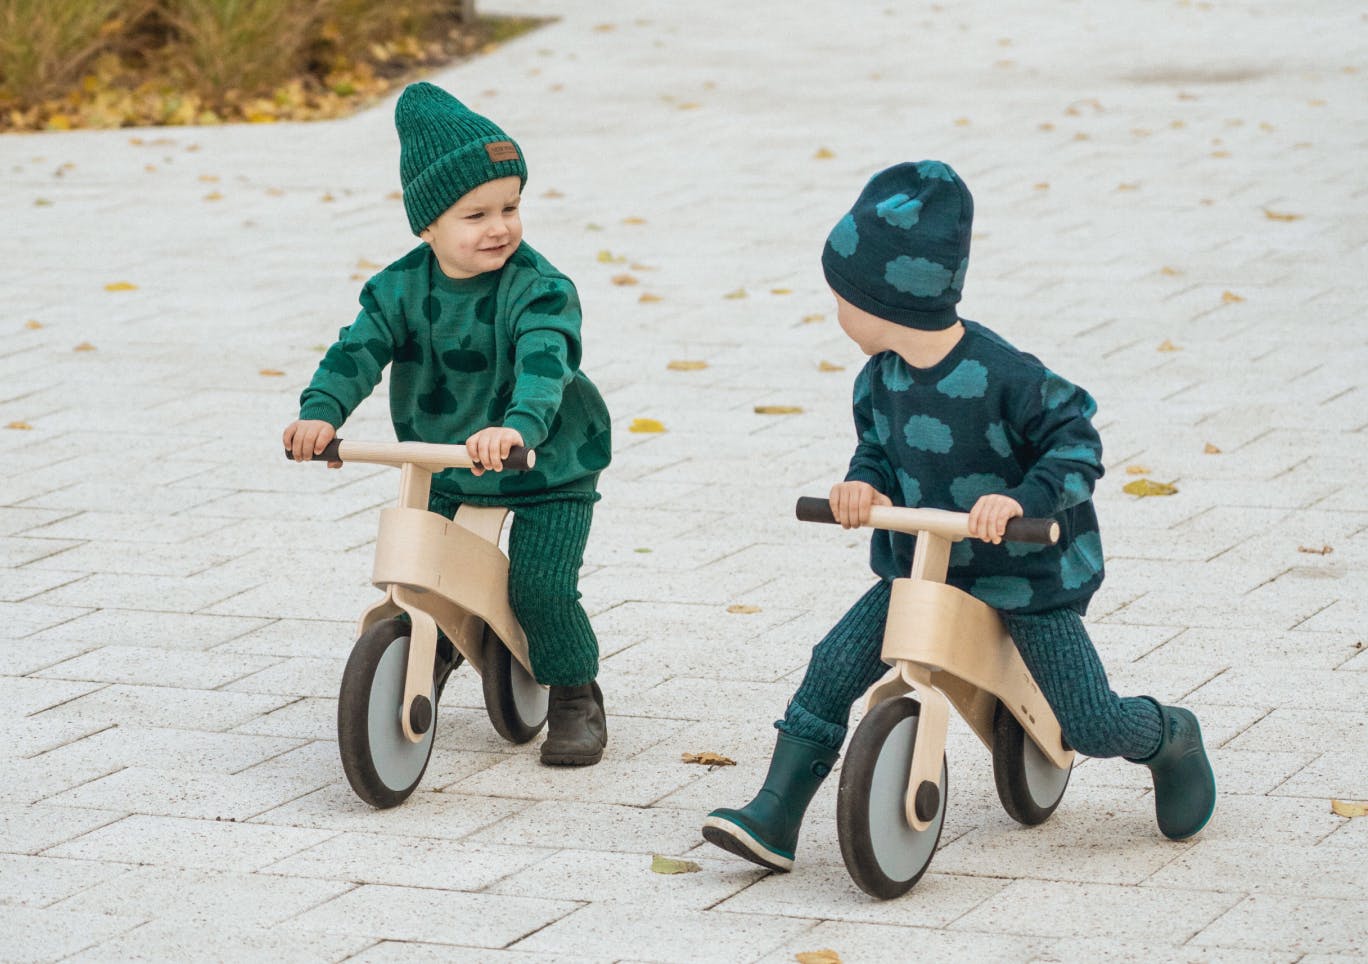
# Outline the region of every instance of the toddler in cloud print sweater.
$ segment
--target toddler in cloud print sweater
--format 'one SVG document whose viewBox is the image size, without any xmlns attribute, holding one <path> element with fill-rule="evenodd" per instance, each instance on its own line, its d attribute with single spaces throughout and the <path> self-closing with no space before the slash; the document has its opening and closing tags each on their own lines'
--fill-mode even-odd
<svg viewBox="0 0 1368 964">
<path fill-rule="evenodd" d="M 844 480 L 829 496 L 836 519 L 847 527 L 866 524 L 873 504 L 965 510 L 973 538 L 954 543 L 946 580 L 997 609 L 1073 748 L 1092 757 L 1120 756 L 1149 766 L 1154 776 L 1156 813 L 1162 833 L 1179 840 L 1199 832 L 1214 810 L 1215 787 L 1195 716 L 1147 697 L 1117 697 L 1080 617 L 1104 577 L 1103 552 L 1091 491 L 1104 472 L 1093 397 L 982 325 L 959 317 L 957 310 L 967 269 L 973 205 L 969 190 L 948 164 L 924 161 L 900 164 L 876 174 L 828 237 L 821 260 L 843 330 L 871 357 L 855 380 L 853 402 L 857 442 Z M 879 579 L 815 647 L 803 681 L 786 709 L 766 783 L 746 808 L 714 810 L 703 824 L 706 840 L 776 871 L 791 869 L 803 813 L 845 742 L 850 706 L 887 668 L 880 658 L 892 581 L 908 575 L 916 537 L 876 529 L 871 542 L 871 567 Z M 1002 541 L 1007 520 L 1020 515 L 1054 518 L 1062 535 L 1054 547 Z"/>
</svg>

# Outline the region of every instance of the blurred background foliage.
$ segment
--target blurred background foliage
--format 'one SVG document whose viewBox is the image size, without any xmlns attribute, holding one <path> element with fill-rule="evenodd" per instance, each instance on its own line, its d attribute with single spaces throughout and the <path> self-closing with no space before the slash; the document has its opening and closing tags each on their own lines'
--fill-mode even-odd
<svg viewBox="0 0 1368 964">
<path fill-rule="evenodd" d="M 489 48 L 536 25 L 534 20 L 476 17 L 468 0 L 0 0 L 0 130 L 33 130 L 315 119 L 342 115 L 380 97 L 421 70 Z"/>
</svg>

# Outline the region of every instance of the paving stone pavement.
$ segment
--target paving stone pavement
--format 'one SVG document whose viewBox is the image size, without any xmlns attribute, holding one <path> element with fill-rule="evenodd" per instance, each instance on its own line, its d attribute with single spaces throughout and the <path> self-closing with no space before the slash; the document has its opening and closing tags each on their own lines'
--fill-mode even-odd
<svg viewBox="0 0 1368 964">
<path fill-rule="evenodd" d="M 489 0 L 481 6 L 559 20 L 433 78 L 514 133 L 530 158 L 526 237 L 578 282 L 586 309 L 586 367 L 612 406 L 616 447 L 589 548 L 582 589 L 600 635 L 612 741 L 602 765 L 582 772 L 549 772 L 490 728 L 473 672 L 453 677 L 425 785 L 401 808 L 373 813 L 345 785 L 335 747 L 335 695 L 356 615 L 367 604 L 376 512 L 395 487 L 389 470 L 286 465 L 277 440 L 325 343 L 352 318 L 360 279 L 408 249 L 389 102 L 338 123 L 0 136 L 0 304 L 0 691 L 0 960 L 780 961 L 828 947 L 850 960 L 1337 961 L 1368 958 L 1368 821 L 1332 814 L 1331 799 L 1368 800 L 1367 506 L 1368 360 L 1367 15 L 1357 2 L 1034 2 L 690 4 Z M 835 832 L 835 780 L 816 798 L 794 874 L 770 877 L 699 840 L 707 809 L 744 802 L 763 776 L 772 730 L 817 638 L 869 581 L 862 536 L 792 521 L 792 500 L 839 479 L 851 443 L 848 387 L 862 359 L 836 326 L 817 260 L 823 238 L 874 169 L 923 156 L 953 162 L 977 196 L 975 248 L 963 308 L 1096 394 L 1109 471 L 1097 490 L 1110 574 L 1088 617 L 1117 689 L 1189 704 L 1201 715 L 1222 793 L 1214 820 L 1194 842 L 1159 838 L 1144 770 L 1113 761 L 1082 761 L 1060 811 L 1041 828 L 1016 827 L 997 805 L 987 756 L 957 720 L 948 745 L 953 784 L 942 847 L 921 885 L 899 901 L 872 902 L 845 875 Z M 346 428 L 351 438 L 390 438 L 382 392 Z M 1139 500 L 1121 492 L 1138 465 L 1179 493 Z M 697 861 L 699 874 L 652 875 L 653 852 Z M 678 758 L 708 749 L 738 763 L 710 771 Z M 665 434 L 631 434 L 634 418 L 661 419 Z M 801 406 L 799 415 L 757 415 L 756 405 Z"/>
</svg>

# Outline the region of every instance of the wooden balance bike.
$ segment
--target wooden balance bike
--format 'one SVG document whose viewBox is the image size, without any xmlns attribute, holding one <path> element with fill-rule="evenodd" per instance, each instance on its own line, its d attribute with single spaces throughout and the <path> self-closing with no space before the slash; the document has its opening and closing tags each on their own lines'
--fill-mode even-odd
<svg viewBox="0 0 1368 964">
<path fill-rule="evenodd" d="M 894 579 L 881 657 L 893 668 L 867 692 L 866 712 L 850 742 L 838 787 L 838 835 L 845 864 L 855 883 L 869 895 L 885 900 L 908 892 L 926 872 L 939 841 L 948 797 L 945 743 L 950 707 L 954 707 L 991 752 L 996 789 L 1005 811 L 1021 824 L 1036 825 L 1047 819 L 1059 804 L 1069 780 L 1074 754 L 1064 741 L 1059 724 L 994 608 L 945 583 L 951 544 L 968 537 L 968 514 L 941 510 L 875 506 L 868 525 L 917 537 L 909 578 Z M 1054 520 L 1017 518 L 1007 525 L 1006 540 L 1054 545 L 1060 532 Z M 796 515 L 803 521 L 836 523 L 827 499 L 800 498 Z"/>
<path fill-rule="evenodd" d="M 525 635 L 507 601 L 508 559 L 498 546 L 508 509 L 461 504 L 453 520 L 427 510 L 432 474 L 445 468 L 474 466 L 465 446 L 414 442 L 370 443 L 336 440 L 312 460 L 384 464 L 401 469 L 398 504 L 381 511 L 372 581 L 385 595 L 363 612 L 358 622 L 357 639 L 343 674 L 338 703 L 338 739 L 343 768 L 356 794 L 378 809 L 396 806 L 411 794 L 423 776 L 432 752 L 438 697 L 447 674 L 464 660 L 480 672 L 486 709 L 497 733 L 516 744 L 530 741 L 545 724 L 549 693 L 532 675 Z M 516 447 L 504 464 L 505 469 L 529 469 L 535 464 L 534 452 Z M 439 628 L 454 649 L 439 666 Z"/>
</svg>

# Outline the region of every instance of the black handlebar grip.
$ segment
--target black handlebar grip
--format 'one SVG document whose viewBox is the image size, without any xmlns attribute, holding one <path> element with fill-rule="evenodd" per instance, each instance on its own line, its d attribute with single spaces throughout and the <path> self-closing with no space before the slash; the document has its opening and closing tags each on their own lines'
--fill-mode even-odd
<svg viewBox="0 0 1368 964">
<path fill-rule="evenodd" d="M 835 524 L 837 521 L 831 509 L 829 500 L 815 497 L 800 497 L 796 502 L 795 513 L 798 520 L 808 522 Z"/>
<path fill-rule="evenodd" d="M 522 446 L 513 446 L 510 450 L 509 455 L 503 459 L 503 468 L 522 471 L 531 469 L 535 463 L 535 453 L 529 448 Z"/>
<path fill-rule="evenodd" d="M 341 461 L 338 451 L 338 447 L 342 440 L 336 437 L 327 444 L 322 452 L 311 457 L 310 461 L 321 461 L 336 462 Z M 292 450 L 285 448 L 284 453 L 287 460 L 293 460 Z"/>
<path fill-rule="evenodd" d="M 1027 518 L 1017 517 L 1008 521 L 1005 528 L 1004 538 L 1008 541 L 1046 545 L 1054 545 L 1059 539 L 1059 525 L 1053 519 L 1043 518 Z"/>
</svg>

